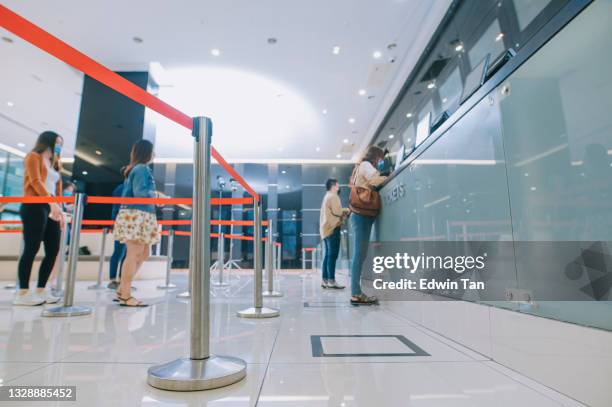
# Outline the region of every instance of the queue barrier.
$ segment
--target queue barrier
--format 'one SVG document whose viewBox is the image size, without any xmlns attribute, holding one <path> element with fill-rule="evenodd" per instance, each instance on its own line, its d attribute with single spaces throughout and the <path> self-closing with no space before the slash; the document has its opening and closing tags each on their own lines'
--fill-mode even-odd
<svg viewBox="0 0 612 407">
<path fill-rule="evenodd" d="M 193 217 L 191 247 L 191 264 L 190 281 L 192 288 L 190 358 L 182 358 L 165 364 L 149 367 L 147 381 L 151 386 L 165 390 L 182 391 L 204 390 L 222 387 L 238 382 L 246 376 L 246 362 L 238 358 L 210 355 L 210 300 L 209 295 L 210 273 L 210 259 L 208 255 L 210 242 L 210 166 L 212 157 L 248 191 L 254 199 L 255 219 L 256 286 L 261 287 L 261 218 L 260 197 L 211 145 L 212 137 L 212 121 L 208 118 L 202 117 L 192 118 L 107 68 L 4 6 L 0 5 L 0 26 L 128 98 L 155 111 L 190 130 L 194 140 L 194 178 Z M 78 194 L 74 197 L 73 236 L 70 243 L 69 270 L 66 287 L 74 286 L 79 236 L 84 206 L 84 194 Z M 72 301 L 74 293 L 66 291 L 65 304 Z"/>
</svg>

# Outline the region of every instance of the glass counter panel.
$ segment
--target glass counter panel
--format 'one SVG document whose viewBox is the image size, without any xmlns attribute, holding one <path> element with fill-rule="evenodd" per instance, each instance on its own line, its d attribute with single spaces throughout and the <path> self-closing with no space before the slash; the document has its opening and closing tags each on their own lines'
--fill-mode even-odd
<svg viewBox="0 0 612 407">
<path fill-rule="evenodd" d="M 535 253 L 526 245 L 518 246 L 516 252 L 518 286 L 533 293 L 535 300 L 553 295 L 585 301 L 547 301 L 521 311 L 568 321 L 612 330 L 612 279 L 605 265 L 612 251 L 612 114 L 612 82 L 608 79 L 612 68 L 612 28 L 610 21 L 612 14 L 612 0 L 601 0 L 593 3 L 515 72 L 505 83 L 510 92 L 500 101 L 500 106 L 507 163 L 511 213 L 515 241 L 568 241 L 583 242 L 571 250 L 554 250 Z M 597 246 L 591 242 L 604 242 Z"/>
</svg>

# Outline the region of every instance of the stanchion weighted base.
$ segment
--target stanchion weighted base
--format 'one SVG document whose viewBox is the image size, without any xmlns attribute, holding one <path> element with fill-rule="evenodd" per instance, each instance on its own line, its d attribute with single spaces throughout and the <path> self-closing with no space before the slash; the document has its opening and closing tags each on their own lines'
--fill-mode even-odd
<svg viewBox="0 0 612 407">
<path fill-rule="evenodd" d="M 262 294 L 263 297 L 281 297 L 284 295 L 280 292 L 276 291 L 264 291 Z"/>
<path fill-rule="evenodd" d="M 172 289 L 178 287 L 174 284 L 170 283 L 167 285 L 161 285 L 157 286 L 157 289 L 163 289 L 161 290 L 168 289 Z"/>
<path fill-rule="evenodd" d="M 212 281 L 211 284 L 212 286 L 217 287 L 226 287 L 230 285 L 228 282 L 226 282 Z"/>
<path fill-rule="evenodd" d="M 16 284 L 8 284 L 4 286 L 4 289 L 16 289 Z"/>
<path fill-rule="evenodd" d="M 195 391 L 213 389 L 230 385 L 243 379 L 246 375 L 246 362 L 238 358 L 221 356 L 210 356 L 209 358 L 201 360 L 197 360 L 186 358 L 179 359 L 160 365 L 153 366 L 148 369 L 148 375 L 147 380 L 148 384 L 156 388 L 173 391 Z"/>
<path fill-rule="evenodd" d="M 188 291 L 184 291 L 186 292 L 182 292 L 176 295 L 177 299 L 178 298 L 188 299 L 191 298 L 190 292 Z"/>
<path fill-rule="evenodd" d="M 46 309 L 42 311 L 42 316 L 51 317 L 58 317 L 75 316 L 86 315 L 91 314 L 92 310 L 90 307 L 80 306 L 72 306 L 67 306 L 69 307 L 62 306 L 51 308 Z"/>
<path fill-rule="evenodd" d="M 102 284 L 95 284 L 87 287 L 89 288 L 87 289 L 92 290 L 101 290 L 106 289 L 106 285 Z"/>
<path fill-rule="evenodd" d="M 268 318 L 277 317 L 280 315 L 280 311 L 275 309 L 265 307 L 259 308 L 252 307 L 237 312 L 237 317 L 248 318 Z"/>
</svg>

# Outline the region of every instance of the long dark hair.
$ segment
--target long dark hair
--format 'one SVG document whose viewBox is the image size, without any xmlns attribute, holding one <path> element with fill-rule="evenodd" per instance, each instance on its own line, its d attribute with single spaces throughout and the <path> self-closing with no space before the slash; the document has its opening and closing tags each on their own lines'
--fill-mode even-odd
<svg viewBox="0 0 612 407">
<path fill-rule="evenodd" d="M 150 141 L 142 139 L 135 143 L 132 148 L 130 156 L 130 162 L 128 166 L 124 167 L 123 171 L 124 177 L 127 178 L 130 172 L 136 165 L 141 164 L 147 164 L 151 161 L 153 154 L 153 145 Z"/>
<path fill-rule="evenodd" d="M 376 169 L 377 164 L 379 160 L 384 158 L 385 154 L 383 150 L 380 148 L 376 146 L 370 146 L 367 151 L 366 153 L 361 161 L 366 161 L 370 162 Z"/>
<path fill-rule="evenodd" d="M 58 139 L 63 139 L 60 135 L 52 131 L 45 131 L 39 135 L 35 144 L 31 152 L 35 152 L 42 155 L 45 151 L 50 150 L 51 156 L 51 164 L 53 168 L 57 171 L 61 170 L 60 156 L 55 153 L 55 146 Z"/>
</svg>

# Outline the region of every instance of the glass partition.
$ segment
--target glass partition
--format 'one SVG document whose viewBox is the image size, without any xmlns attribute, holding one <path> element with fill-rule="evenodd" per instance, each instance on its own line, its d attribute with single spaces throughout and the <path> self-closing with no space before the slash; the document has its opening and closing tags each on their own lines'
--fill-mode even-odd
<svg viewBox="0 0 612 407">
<path fill-rule="evenodd" d="M 398 199 L 383 200 L 383 209 L 377 222 L 376 237 L 382 241 L 415 240 L 466 240 L 513 241 L 515 247 L 513 265 L 492 271 L 488 285 L 497 291 L 515 287 L 533 293 L 535 303 L 488 302 L 489 305 L 510 307 L 519 311 L 579 324 L 612 330 L 612 275 L 608 270 L 612 261 L 612 89 L 609 76 L 612 71 L 612 0 L 598 0 L 590 5 L 494 90 L 477 104 L 380 190 L 383 197 L 401 186 L 406 192 Z M 573 251 L 534 251 L 529 242 L 542 242 L 581 241 Z M 550 291 L 568 294 L 583 301 L 537 301 Z M 540 1 L 538 7 L 524 10 L 524 22 L 547 5 Z M 542 262 L 546 262 L 548 271 L 543 271 Z"/>
</svg>

